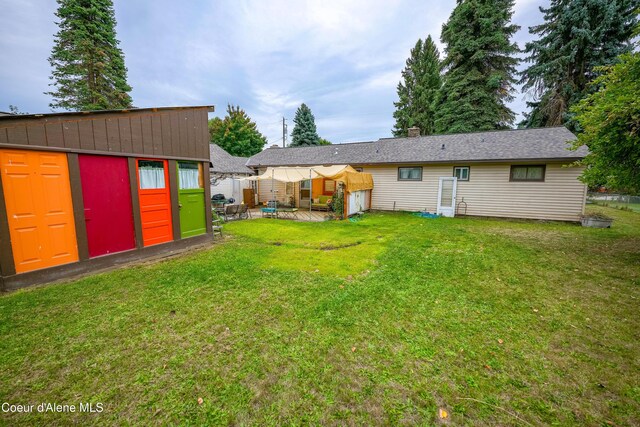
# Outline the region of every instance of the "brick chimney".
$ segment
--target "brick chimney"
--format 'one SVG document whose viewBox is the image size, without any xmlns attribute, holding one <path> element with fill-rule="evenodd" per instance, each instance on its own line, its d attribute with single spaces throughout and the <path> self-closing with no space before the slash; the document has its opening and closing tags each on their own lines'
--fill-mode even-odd
<svg viewBox="0 0 640 427">
<path fill-rule="evenodd" d="M 419 137 L 420 135 L 420 128 L 415 126 L 407 129 L 408 133 L 408 137 Z"/>
</svg>

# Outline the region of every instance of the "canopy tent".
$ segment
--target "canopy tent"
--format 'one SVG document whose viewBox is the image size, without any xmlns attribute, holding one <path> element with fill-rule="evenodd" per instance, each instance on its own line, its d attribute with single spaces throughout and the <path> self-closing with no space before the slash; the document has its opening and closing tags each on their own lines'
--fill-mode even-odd
<svg viewBox="0 0 640 427">
<path fill-rule="evenodd" d="M 273 180 L 283 182 L 298 182 L 318 178 L 324 178 L 344 183 L 346 193 L 364 190 L 369 190 L 373 189 L 373 179 L 371 174 L 356 171 L 355 169 L 348 165 L 339 165 L 325 166 L 317 165 L 319 166 L 299 167 L 268 167 L 266 171 L 260 175 L 248 177 L 243 179 L 254 181 L 265 180 Z"/>
</svg>

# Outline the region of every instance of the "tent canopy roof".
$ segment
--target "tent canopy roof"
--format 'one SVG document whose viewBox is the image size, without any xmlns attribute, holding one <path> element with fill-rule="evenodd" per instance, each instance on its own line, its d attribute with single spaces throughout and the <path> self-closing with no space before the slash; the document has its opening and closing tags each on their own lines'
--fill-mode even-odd
<svg viewBox="0 0 640 427">
<path fill-rule="evenodd" d="M 369 190 L 373 188 L 373 179 L 371 174 L 359 172 L 348 165 L 336 165 L 326 166 L 316 165 L 318 166 L 296 167 L 270 167 L 261 175 L 244 178 L 247 180 L 267 180 L 271 179 L 282 182 L 298 182 L 311 179 L 324 178 L 334 180 L 345 184 L 345 190 L 349 193 L 362 190 Z"/>
</svg>

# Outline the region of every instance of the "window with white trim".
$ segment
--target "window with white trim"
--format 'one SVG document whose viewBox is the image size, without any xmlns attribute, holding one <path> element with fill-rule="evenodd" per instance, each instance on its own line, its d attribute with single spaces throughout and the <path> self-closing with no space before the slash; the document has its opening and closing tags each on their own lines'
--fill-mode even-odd
<svg viewBox="0 0 640 427">
<path fill-rule="evenodd" d="M 459 181 L 469 181 L 469 177 L 470 167 L 466 166 L 457 166 L 459 167 L 454 167 L 454 175 L 458 180 Z"/>
<path fill-rule="evenodd" d="M 138 160 L 138 167 L 139 189 L 160 189 L 165 188 L 165 174 L 164 163 L 163 161 L 147 160 Z"/>
</svg>

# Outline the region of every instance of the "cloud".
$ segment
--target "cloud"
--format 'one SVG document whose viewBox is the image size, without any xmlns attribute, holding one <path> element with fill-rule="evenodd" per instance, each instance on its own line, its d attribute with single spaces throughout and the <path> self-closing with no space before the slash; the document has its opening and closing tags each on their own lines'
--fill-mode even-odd
<svg viewBox="0 0 640 427">
<path fill-rule="evenodd" d="M 124 53 L 135 105 L 141 107 L 176 104 L 215 104 L 218 116 L 224 115 L 227 104 L 241 105 L 271 142 L 282 138 L 281 118 L 286 116 L 291 132 L 296 109 L 304 101 L 315 114 L 319 134 L 335 142 L 377 139 L 391 134 L 396 87 L 405 61 L 417 39 L 431 35 L 438 45 L 441 28 L 455 6 L 455 0 L 428 2 L 417 0 L 328 0 L 274 1 L 245 0 L 231 1 L 115 0 L 118 38 Z M 55 0 L 1 0 L 3 13 L 0 17 L 0 52 L 3 62 L 0 72 L 0 111 L 11 103 L 31 112 L 45 112 L 50 99 L 46 94 L 50 69 L 47 61 L 57 28 L 54 22 Z M 533 0 L 517 0 L 514 21 L 523 27 L 515 37 L 521 46 L 530 38 L 525 28 L 539 21 L 538 2 Z M 525 106 L 519 94 L 511 107 L 519 113 Z"/>
</svg>

